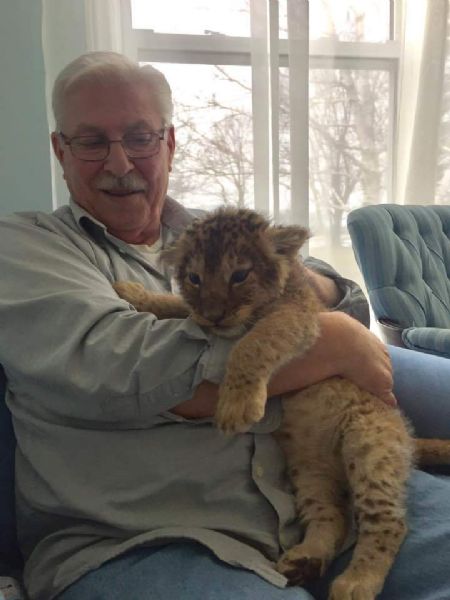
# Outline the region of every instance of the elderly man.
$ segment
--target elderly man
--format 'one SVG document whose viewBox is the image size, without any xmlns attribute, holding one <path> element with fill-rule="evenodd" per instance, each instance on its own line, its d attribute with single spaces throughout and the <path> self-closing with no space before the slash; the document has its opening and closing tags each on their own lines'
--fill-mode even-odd
<svg viewBox="0 0 450 600">
<path fill-rule="evenodd" d="M 32 213 L 11 216 L 0 222 L 0 270 L 3 282 L 0 306 L 1 358 L 8 380 L 8 404 L 12 412 L 17 437 L 16 488 L 19 537 L 25 560 L 24 582 L 31 600 L 150 599 L 312 599 L 310 592 L 299 588 L 285 588 L 286 581 L 273 567 L 279 553 L 299 539 L 300 532 L 279 449 L 271 435 L 280 422 L 280 405 L 272 398 L 265 418 L 249 433 L 224 439 L 212 425 L 217 390 L 232 342 L 209 335 L 190 320 L 159 320 L 150 314 L 137 313 L 112 290 L 116 280 L 139 280 L 152 291 L 171 291 L 171 277 L 160 260 L 160 250 L 169 244 L 194 216 L 166 195 L 175 146 L 170 88 L 159 70 L 139 66 L 114 53 L 93 53 L 78 58 L 64 69 L 54 85 L 53 103 L 56 125 L 51 141 L 71 195 L 70 204 L 50 214 Z M 391 367 L 387 350 L 355 317 L 366 323 L 368 307 L 358 287 L 324 264 L 310 259 L 310 277 L 332 310 L 321 315 L 322 336 L 306 358 L 294 360 L 271 380 L 268 396 L 298 389 L 334 374 L 344 375 L 393 404 Z M 415 541 L 389 582 L 382 598 L 449 599 L 450 589 L 435 562 L 420 567 L 421 577 L 410 589 L 410 557 L 436 543 L 437 535 Z M 424 475 L 433 481 L 434 493 L 430 522 L 443 517 L 450 484 Z M 439 591 L 434 597 L 420 592 L 423 576 Z M 436 553 L 450 555 L 450 544 L 439 537 Z M 313 598 L 324 598 L 326 582 L 321 582 Z M 448 372 L 441 362 L 435 372 Z M 440 384 L 435 395 L 445 395 Z"/>
</svg>

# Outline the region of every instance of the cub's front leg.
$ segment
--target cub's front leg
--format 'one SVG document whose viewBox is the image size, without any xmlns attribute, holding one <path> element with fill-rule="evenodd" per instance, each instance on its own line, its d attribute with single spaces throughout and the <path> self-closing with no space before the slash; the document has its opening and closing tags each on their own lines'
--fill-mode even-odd
<svg viewBox="0 0 450 600">
<path fill-rule="evenodd" d="M 267 387 L 270 377 L 276 370 L 295 356 L 303 353 L 312 346 L 318 334 L 318 324 L 313 315 L 300 312 L 297 306 L 288 305 L 260 319 L 250 331 L 234 347 L 229 357 L 225 377 L 219 389 L 219 398 L 215 418 L 218 427 L 227 434 L 247 431 L 252 425 L 260 420 L 264 415 L 267 398 Z"/>
<path fill-rule="evenodd" d="M 253 424 L 261 420 L 264 415 L 267 398 L 267 377 L 263 372 L 259 375 L 254 372 L 250 372 L 252 368 L 251 359 L 245 347 L 240 347 L 243 342 L 238 342 L 231 354 L 228 362 L 227 369 L 224 379 L 219 389 L 219 397 L 214 419 L 219 429 L 228 434 L 247 431 Z"/>
<path fill-rule="evenodd" d="M 150 312 L 156 315 L 158 319 L 177 318 L 185 318 L 189 316 L 190 312 L 188 307 L 181 297 L 169 294 L 157 294 L 145 289 L 143 285 L 137 282 L 122 281 L 113 283 L 114 289 L 120 297 L 126 300 L 135 307 L 138 312 Z"/>
</svg>

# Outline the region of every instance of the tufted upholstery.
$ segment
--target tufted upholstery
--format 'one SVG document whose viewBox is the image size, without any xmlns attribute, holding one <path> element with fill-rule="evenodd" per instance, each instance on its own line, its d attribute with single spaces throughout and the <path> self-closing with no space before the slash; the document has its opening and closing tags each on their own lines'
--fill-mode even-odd
<svg viewBox="0 0 450 600">
<path fill-rule="evenodd" d="M 364 278 L 373 310 L 377 319 L 388 319 L 401 327 L 403 344 L 408 347 L 450 357 L 450 206 L 438 206 L 398 205 L 386 204 L 359 208 L 348 215 L 348 226 L 356 258 Z"/>
</svg>

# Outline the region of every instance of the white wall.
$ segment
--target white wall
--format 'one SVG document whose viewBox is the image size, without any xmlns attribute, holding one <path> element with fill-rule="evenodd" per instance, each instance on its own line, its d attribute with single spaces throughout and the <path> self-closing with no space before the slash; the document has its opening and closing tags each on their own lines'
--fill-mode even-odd
<svg viewBox="0 0 450 600">
<path fill-rule="evenodd" d="M 49 212 L 57 205 L 67 202 L 68 194 L 57 164 L 53 160 L 50 146 L 49 133 L 53 127 L 49 101 L 53 80 L 61 68 L 78 55 L 86 51 L 85 20 L 85 2 L 81 0 L 0 0 L 0 216 L 22 210 L 41 210 Z"/>
<path fill-rule="evenodd" d="M 45 66 L 45 82 L 47 101 L 47 112 L 50 132 L 54 129 L 54 124 L 51 106 L 51 93 L 54 80 L 63 67 L 75 58 L 88 50 L 86 39 L 86 21 L 85 12 L 86 6 L 95 0 L 42 0 L 42 49 Z M 50 154 L 50 165 L 52 177 L 53 208 L 68 203 L 68 191 L 61 174 L 61 170 L 53 154 Z"/>
<path fill-rule="evenodd" d="M 41 43 L 41 3 L 34 0 L 0 0 L 0 215 L 23 210 L 52 210 L 48 131 L 45 96 L 44 66 Z"/>
</svg>

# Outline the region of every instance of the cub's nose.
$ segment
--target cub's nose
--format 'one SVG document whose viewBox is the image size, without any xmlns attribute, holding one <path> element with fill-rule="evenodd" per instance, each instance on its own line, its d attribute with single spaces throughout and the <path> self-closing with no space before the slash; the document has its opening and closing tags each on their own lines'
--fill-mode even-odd
<svg viewBox="0 0 450 600">
<path fill-rule="evenodd" d="M 220 307 L 209 307 L 203 311 L 203 317 L 215 325 L 219 325 L 225 316 L 225 310 Z"/>
</svg>

